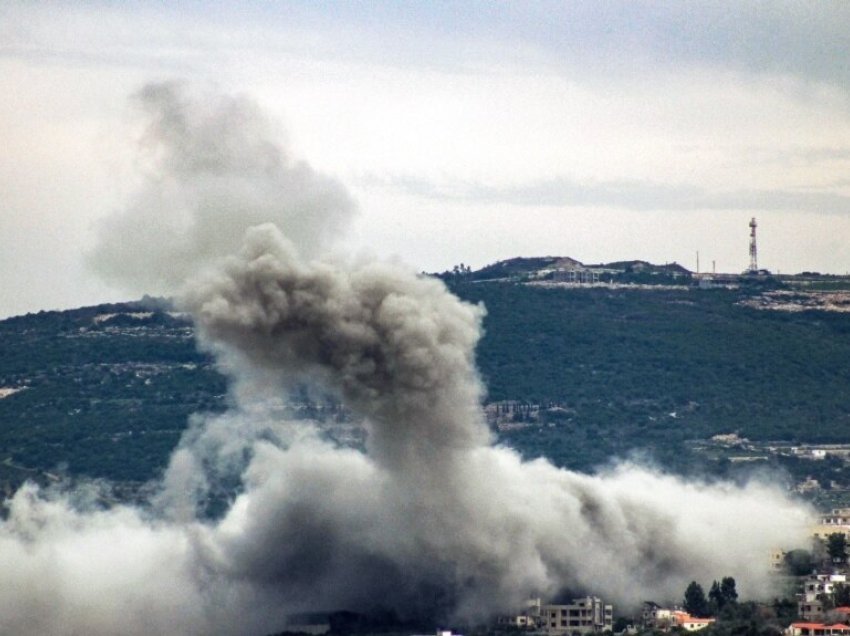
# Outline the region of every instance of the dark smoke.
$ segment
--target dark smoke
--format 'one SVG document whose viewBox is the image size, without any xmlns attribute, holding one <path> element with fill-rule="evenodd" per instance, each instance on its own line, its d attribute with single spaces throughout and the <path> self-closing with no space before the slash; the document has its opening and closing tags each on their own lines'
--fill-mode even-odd
<svg viewBox="0 0 850 636">
<path fill-rule="evenodd" d="M 179 210 L 187 231 L 161 246 L 158 230 L 138 234 L 134 264 L 178 254 L 184 242 L 205 247 L 188 255 L 178 273 L 193 273 L 180 301 L 194 316 L 203 346 L 213 350 L 231 379 L 235 408 L 221 416 L 195 419 L 174 454 L 151 513 L 124 505 L 101 511 L 75 507 L 68 496 L 40 493 L 29 485 L 15 494 L 0 530 L 0 633 L 78 634 L 261 634 L 280 630 L 288 613 L 315 610 L 385 608 L 407 617 L 483 618 L 519 605 L 530 593 L 552 597 L 565 588 L 596 593 L 616 603 L 634 603 L 645 598 L 677 600 L 689 581 L 734 576 L 743 595 L 768 594 L 767 555 L 770 548 L 801 545 L 809 512 L 773 486 L 692 483 L 627 463 L 598 476 L 570 473 L 542 460 L 524 462 L 513 450 L 493 445 L 479 409 L 483 391 L 473 360 L 484 309 L 458 301 L 442 284 L 402 266 L 372 262 L 341 265 L 306 256 L 305 243 L 335 232 L 346 195 L 329 179 L 294 169 L 269 146 L 265 124 L 258 129 L 256 109 L 244 100 L 218 96 L 203 105 L 187 99 L 186 88 L 158 84 L 141 91 L 141 100 L 151 105 L 149 129 L 158 149 L 156 175 L 143 189 L 144 205 L 134 205 L 106 225 L 104 239 L 154 213 L 153 225 L 174 213 L 147 203 L 173 199 L 156 193 L 156 180 L 208 203 Z M 366 423 L 366 451 L 337 446 L 309 422 L 291 422 L 281 415 L 289 389 L 306 382 L 335 395 Z M 245 231 L 240 247 L 231 247 L 237 227 L 266 219 L 274 192 L 285 201 L 310 201 L 307 238 L 287 225 L 260 224 Z M 219 521 L 198 514 L 202 501 L 224 481 L 236 478 L 241 490 Z M 100 265 L 112 266 L 121 246 L 102 247 Z"/>
</svg>

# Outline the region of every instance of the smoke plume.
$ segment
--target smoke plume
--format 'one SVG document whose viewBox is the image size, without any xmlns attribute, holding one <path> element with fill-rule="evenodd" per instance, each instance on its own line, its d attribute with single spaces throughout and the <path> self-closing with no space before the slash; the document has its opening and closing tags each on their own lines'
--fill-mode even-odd
<svg viewBox="0 0 850 636">
<path fill-rule="evenodd" d="M 87 256 L 90 264 L 108 282 L 138 293 L 172 293 L 199 269 L 238 249 L 246 228 L 269 221 L 279 225 L 305 253 L 324 248 L 344 231 L 355 209 L 352 199 L 338 182 L 316 173 L 307 163 L 293 160 L 275 135 L 274 128 L 253 101 L 245 97 L 226 95 L 180 82 L 149 84 L 133 96 L 133 103 L 142 118 L 137 161 L 142 173 L 142 185 L 126 207 L 99 223 L 96 248 Z"/>
<path fill-rule="evenodd" d="M 261 634 L 281 629 L 289 612 L 389 608 L 403 617 L 430 615 L 445 619 L 479 619 L 517 607 L 531 594 L 550 598 L 565 588 L 597 594 L 620 605 L 651 598 L 678 601 L 689 581 L 735 576 L 742 596 L 770 595 L 766 556 L 771 548 L 802 545 L 808 512 L 773 485 L 689 482 L 627 462 L 592 477 L 559 469 L 545 460 L 523 461 L 515 451 L 494 444 L 479 408 L 484 391 L 473 360 L 485 309 L 459 301 L 441 283 L 399 265 L 376 262 L 339 263 L 312 257 L 314 240 L 335 232 L 348 199 L 333 181 L 317 176 L 281 179 L 281 163 L 241 101 L 218 97 L 209 109 L 228 106 L 214 121 L 190 118 L 179 89 L 170 85 L 145 88 L 141 95 L 157 108 L 156 139 L 165 138 L 159 163 L 200 200 L 227 201 L 227 208 L 243 211 L 238 222 L 223 222 L 205 206 L 181 210 L 192 228 L 147 257 L 168 259 L 190 242 L 196 247 L 180 272 L 201 272 L 183 287 L 180 302 L 194 317 L 201 345 L 214 352 L 231 381 L 234 407 L 222 415 L 195 418 L 173 456 L 157 496 L 145 510 L 123 505 L 96 511 L 65 494 L 41 493 L 29 485 L 13 495 L 0 531 L 0 633 Z M 366 449 L 345 448 L 327 439 L 317 424 L 289 421 L 282 415 L 289 390 L 306 383 L 337 397 L 365 424 Z M 245 230 L 240 246 L 223 258 L 237 226 L 266 218 L 274 192 L 286 202 L 308 201 L 311 229 L 263 223 Z M 221 483 L 239 482 L 238 492 L 221 518 L 209 520 L 198 510 Z M 131 222 L 127 210 L 115 220 L 113 229 Z M 100 252 L 106 267 L 118 247 Z M 145 199 L 153 197 L 153 183 L 146 184 Z M 153 208 L 132 207 L 134 216 Z M 171 209 L 155 211 L 161 220 Z"/>
<path fill-rule="evenodd" d="M 334 392 L 367 423 L 368 439 L 365 456 L 334 448 L 313 438 L 266 451 L 257 491 L 245 498 L 238 541 L 230 546 L 231 566 L 246 577 L 269 581 L 312 598 L 325 598 L 324 606 L 364 606 L 379 600 L 401 610 L 416 611 L 436 588 L 448 613 L 474 618 L 517 605 L 530 593 L 554 596 L 562 586 L 592 591 L 629 604 L 643 597 L 676 597 L 694 576 L 732 574 L 749 591 L 768 590 L 765 560 L 771 546 L 787 544 L 801 512 L 779 492 L 757 483 L 743 489 L 728 485 L 690 484 L 628 464 L 594 477 L 559 470 L 544 460 L 525 463 L 512 450 L 491 445 L 480 407 L 482 388 L 472 360 L 484 310 L 457 300 L 442 284 L 399 267 L 372 263 L 343 269 L 299 260 L 290 244 L 272 225 L 249 229 L 241 254 L 227 259 L 219 271 L 192 285 L 185 297 L 204 343 L 229 361 L 229 368 L 243 379 L 262 374 L 264 387 L 277 377 L 281 391 L 305 377 Z M 279 470 L 287 475 L 272 488 L 266 480 Z"/>
</svg>

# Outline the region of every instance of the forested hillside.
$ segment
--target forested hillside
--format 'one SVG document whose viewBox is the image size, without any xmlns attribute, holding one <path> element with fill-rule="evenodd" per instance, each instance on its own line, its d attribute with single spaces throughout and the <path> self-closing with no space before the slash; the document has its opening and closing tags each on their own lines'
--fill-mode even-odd
<svg viewBox="0 0 850 636">
<path fill-rule="evenodd" d="M 131 482 L 149 480 L 163 465 L 193 412 L 223 408 L 224 379 L 214 371 L 208 357 L 197 352 L 190 322 L 167 313 L 159 303 L 148 301 L 116 305 L 105 305 L 64 312 L 44 312 L 0 321 L 0 387 L 13 392 L 0 401 L 0 455 L 4 480 L 14 482 L 31 475 L 24 469 L 77 474 Z"/>
<path fill-rule="evenodd" d="M 757 310 L 740 304 L 754 290 L 636 289 L 609 287 L 573 288 L 456 280 L 450 284 L 461 298 L 486 305 L 485 332 L 477 351 L 478 363 L 488 390 L 488 413 L 499 438 L 530 457 L 544 455 L 561 465 L 586 470 L 639 449 L 674 471 L 707 470 L 715 474 L 729 473 L 729 461 L 695 450 L 692 441 L 732 432 L 752 440 L 784 440 L 788 442 L 850 442 L 850 312 Z M 114 479 L 134 489 L 160 472 L 192 413 L 224 409 L 226 386 L 208 356 L 197 352 L 190 322 L 159 301 L 145 301 L 29 315 L 0 321 L 0 480 L 9 488 L 25 479 L 64 473 Z M 810 462 L 790 457 L 768 459 L 801 478 L 813 473 L 825 483 L 850 484 L 850 472 L 843 461 Z"/>
<path fill-rule="evenodd" d="M 679 453 L 681 441 L 732 432 L 751 439 L 808 442 L 849 442 L 850 433 L 850 313 L 759 311 L 739 304 L 748 293 L 737 290 L 636 290 L 605 288 L 548 288 L 530 285 L 479 283 L 454 285 L 455 293 L 472 302 L 483 302 L 488 312 L 477 358 L 492 401 L 515 400 L 562 407 L 540 412 L 544 427 L 530 427 L 505 434 L 520 447 L 549 455 L 578 468 L 601 462 L 612 453 L 623 454 L 634 448 L 652 448 L 670 461 L 693 461 Z"/>
</svg>

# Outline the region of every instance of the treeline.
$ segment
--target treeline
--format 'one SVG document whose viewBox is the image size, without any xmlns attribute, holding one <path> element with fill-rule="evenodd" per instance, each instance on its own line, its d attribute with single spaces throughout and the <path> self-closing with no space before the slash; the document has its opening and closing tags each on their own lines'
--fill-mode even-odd
<svg viewBox="0 0 850 636">
<path fill-rule="evenodd" d="M 738 595 L 736 589 L 736 583 L 733 577 L 723 577 L 720 582 L 714 580 L 707 596 L 699 583 L 692 581 L 685 590 L 683 602 L 683 608 L 693 616 L 701 618 L 714 617 L 726 607 L 737 603 Z"/>
</svg>

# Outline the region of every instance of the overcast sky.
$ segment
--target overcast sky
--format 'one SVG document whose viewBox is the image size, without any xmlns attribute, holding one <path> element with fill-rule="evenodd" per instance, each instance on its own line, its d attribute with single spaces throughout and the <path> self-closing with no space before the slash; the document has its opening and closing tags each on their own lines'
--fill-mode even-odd
<svg viewBox="0 0 850 636">
<path fill-rule="evenodd" d="M 0 11 L 0 316 L 135 297 L 126 290 L 111 288 L 86 268 L 84 254 L 92 248 L 98 221 L 120 209 L 139 187 L 138 129 L 128 97 L 150 81 L 185 80 L 248 96 L 270 115 L 292 154 L 345 185 L 359 209 L 345 245 L 350 251 L 400 258 L 420 270 L 439 271 L 461 262 L 477 267 L 512 256 L 564 255 L 587 263 L 631 259 L 680 263 L 693 270 L 699 250 L 701 270 L 740 271 L 748 266 L 749 217 L 759 219 L 759 265 L 785 274 L 808 270 L 845 274 L 850 265 L 850 2 L 381 2 L 179 3 L 20 3 L 6 1 Z"/>
</svg>

